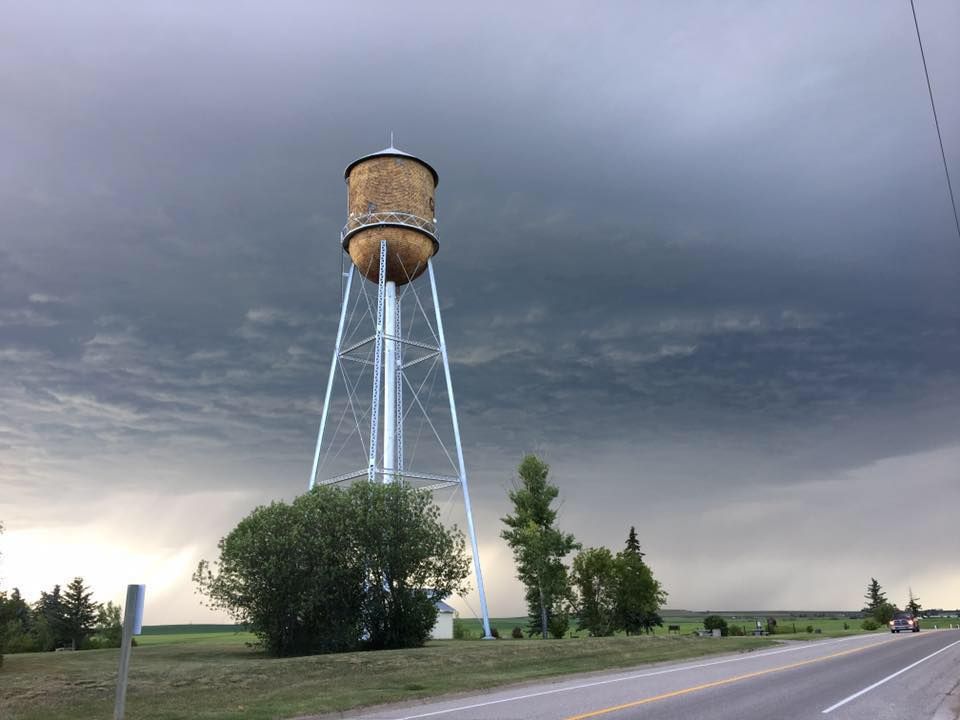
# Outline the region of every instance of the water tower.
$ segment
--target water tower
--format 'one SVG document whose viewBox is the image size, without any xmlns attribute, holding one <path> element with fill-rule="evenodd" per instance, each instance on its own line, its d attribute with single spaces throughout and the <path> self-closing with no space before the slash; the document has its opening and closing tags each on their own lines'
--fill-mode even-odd
<svg viewBox="0 0 960 720">
<path fill-rule="evenodd" d="M 339 320 L 309 484 L 341 484 L 364 477 L 371 481 L 405 482 L 436 491 L 447 489 L 462 492 L 485 636 L 491 637 L 490 627 L 447 351 L 432 260 L 439 249 L 435 204 L 438 173 L 426 162 L 393 146 L 392 137 L 390 147 L 354 160 L 345 170 L 348 219 L 340 234 L 342 287 Z M 447 402 L 441 402 L 435 390 L 439 384 Z M 429 295 L 424 281 L 414 282 L 424 274 L 428 277 Z M 344 257 L 349 257 L 350 267 L 343 272 Z M 404 427 L 414 430 L 407 439 Z M 455 460 L 448 447 L 455 447 Z"/>
</svg>

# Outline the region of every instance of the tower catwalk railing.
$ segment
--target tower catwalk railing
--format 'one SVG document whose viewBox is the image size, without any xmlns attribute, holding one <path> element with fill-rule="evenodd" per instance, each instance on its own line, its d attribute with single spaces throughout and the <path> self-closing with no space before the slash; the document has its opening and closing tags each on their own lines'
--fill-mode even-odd
<svg viewBox="0 0 960 720">
<path fill-rule="evenodd" d="M 384 212 L 367 213 L 351 216 L 340 233 L 341 244 L 345 243 L 350 236 L 366 228 L 381 226 L 397 226 L 410 227 L 424 232 L 436 240 L 438 236 L 436 219 L 430 220 L 405 212 L 388 211 Z"/>
</svg>

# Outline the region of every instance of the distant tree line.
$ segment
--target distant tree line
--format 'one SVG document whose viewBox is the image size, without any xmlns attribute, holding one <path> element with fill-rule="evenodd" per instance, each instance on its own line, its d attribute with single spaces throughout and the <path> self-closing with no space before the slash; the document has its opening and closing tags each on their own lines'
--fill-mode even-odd
<svg viewBox="0 0 960 720">
<path fill-rule="evenodd" d="M 120 607 L 110 602 L 103 604 L 93 601 L 91 591 L 86 587 L 82 578 L 76 577 L 63 591 L 58 584 L 49 592 L 42 592 L 39 600 L 32 604 L 24 600 L 16 587 L 9 594 L 0 590 L 0 652 L 12 653 L 50 651 L 60 648 L 83 650 L 120 646 L 122 634 Z"/>
<path fill-rule="evenodd" d="M 120 646 L 122 639 L 121 608 L 111 602 L 103 604 L 93 601 L 91 592 L 81 577 L 76 577 L 63 592 L 58 584 L 49 592 L 41 592 L 41 598 L 32 604 L 25 601 L 15 586 L 9 594 L 0 590 L 0 666 L 4 654 L 45 651 L 68 647 L 75 650 L 81 650 Z M 0 535 L 4 525 L 0 522 Z"/>
<path fill-rule="evenodd" d="M 604 547 L 582 549 L 572 534 L 561 531 L 556 522 L 558 510 L 553 504 L 559 495 L 559 488 L 548 481 L 549 466 L 535 455 L 527 455 L 520 464 L 514 488 L 508 493 L 515 512 L 501 519 L 506 527 L 500 534 L 513 551 L 518 578 L 524 585 L 529 620 L 527 634 L 558 638 L 564 637 L 568 632 L 571 618 L 576 617 L 578 629 L 586 631 L 592 636 L 607 636 L 619 631 L 629 634 L 648 633 L 656 626 L 663 626 L 659 611 L 668 596 L 646 563 L 635 529 L 631 527 L 623 550 L 616 554 Z M 568 568 L 563 559 L 576 550 L 580 550 Z"/>
</svg>

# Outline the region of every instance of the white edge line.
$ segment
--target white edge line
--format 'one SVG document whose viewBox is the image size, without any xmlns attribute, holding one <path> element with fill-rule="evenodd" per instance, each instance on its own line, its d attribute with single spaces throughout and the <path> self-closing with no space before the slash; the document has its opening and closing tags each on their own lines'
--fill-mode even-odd
<svg viewBox="0 0 960 720">
<path fill-rule="evenodd" d="M 748 660 L 834 644 L 849 641 L 875 637 L 872 635 L 858 635 L 819 643 L 803 644 L 775 650 L 750 653 L 720 660 L 636 674 L 547 690 L 488 701 L 438 710 L 420 714 L 405 716 L 395 720 L 415 720 L 499 704 L 519 701 L 542 696 L 650 677 Z M 876 645 L 885 644 L 884 640 Z"/>
<path fill-rule="evenodd" d="M 851 695 L 837 703 L 823 710 L 821 714 L 827 714 L 889 681 L 906 672 L 929 659 L 959 644 L 960 644 L 960 639 L 936 651 L 897 671 L 875 683 Z"/>
</svg>

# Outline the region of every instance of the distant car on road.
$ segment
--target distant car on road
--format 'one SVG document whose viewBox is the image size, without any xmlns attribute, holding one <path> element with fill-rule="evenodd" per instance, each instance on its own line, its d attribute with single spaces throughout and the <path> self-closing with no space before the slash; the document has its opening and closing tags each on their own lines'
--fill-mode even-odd
<svg viewBox="0 0 960 720">
<path fill-rule="evenodd" d="M 891 633 L 898 633 L 902 631 L 920 632 L 920 620 L 909 613 L 903 612 L 897 612 L 889 624 Z"/>
</svg>

